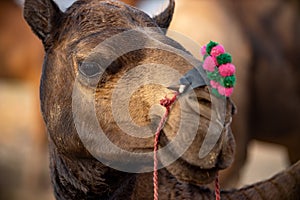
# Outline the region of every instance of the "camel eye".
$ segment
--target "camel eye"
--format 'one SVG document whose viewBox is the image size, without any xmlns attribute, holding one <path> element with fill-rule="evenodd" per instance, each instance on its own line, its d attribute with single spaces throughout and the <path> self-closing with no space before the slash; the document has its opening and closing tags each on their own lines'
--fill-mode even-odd
<svg viewBox="0 0 300 200">
<path fill-rule="evenodd" d="M 105 71 L 98 62 L 89 62 L 85 61 L 78 65 L 79 75 L 80 76 L 78 76 L 81 83 L 87 86 L 91 87 L 95 87 L 97 86 L 99 82 L 104 82 L 106 76 L 104 72 Z"/>
<path fill-rule="evenodd" d="M 94 62 L 84 62 L 80 65 L 79 66 L 79 72 L 83 75 L 88 78 L 92 78 L 97 76 L 102 72 L 101 67 L 98 63 Z"/>
</svg>

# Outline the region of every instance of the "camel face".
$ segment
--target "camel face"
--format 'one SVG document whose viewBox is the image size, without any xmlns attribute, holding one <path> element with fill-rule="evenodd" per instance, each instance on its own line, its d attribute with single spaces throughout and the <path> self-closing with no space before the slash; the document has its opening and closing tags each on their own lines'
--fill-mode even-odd
<svg viewBox="0 0 300 200">
<path fill-rule="evenodd" d="M 119 165 L 115 168 L 122 171 L 124 166 L 130 166 L 123 171 L 148 172 L 152 165 L 152 158 L 154 134 L 165 108 L 159 105 L 159 101 L 166 96 L 171 96 L 174 91 L 167 89 L 168 85 L 177 81 L 189 70 L 202 64 L 187 52 L 176 42 L 166 36 L 161 28 L 167 28 L 173 13 L 173 2 L 163 15 L 152 18 L 138 10 L 116 1 L 100 1 L 96 0 L 78 1 L 63 14 L 52 1 L 46 1 L 28 2 L 25 12 L 25 17 L 35 32 L 43 42 L 46 52 L 41 85 L 41 96 L 42 110 L 49 134 L 50 141 L 56 148 L 59 154 L 91 159 L 96 158 L 110 166 Z M 171 147 L 166 149 L 161 155 L 161 165 L 166 167 L 168 171 L 180 180 L 200 184 L 211 182 L 214 178 L 217 170 L 228 167 L 232 159 L 234 144 L 229 127 L 233 108 L 230 102 L 224 102 L 209 95 L 208 87 L 201 87 L 182 95 L 173 107 L 160 139 L 160 148 L 162 149 L 172 143 Z M 223 115 L 223 120 L 215 122 L 211 125 L 212 129 L 220 134 L 212 148 L 204 157 L 199 157 L 200 148 L 205 139 L 213 117 Z M 45 18 L 37 21 L 26 13 L 34 12 L 46 6 L 46 25 Z M 225 107 L 225 112 L 220 114 L 217 109 L 212 109 L 212 102 L 218 102 Z M 171 160 L 175 162 L 166 162 Z"/>
</svg>

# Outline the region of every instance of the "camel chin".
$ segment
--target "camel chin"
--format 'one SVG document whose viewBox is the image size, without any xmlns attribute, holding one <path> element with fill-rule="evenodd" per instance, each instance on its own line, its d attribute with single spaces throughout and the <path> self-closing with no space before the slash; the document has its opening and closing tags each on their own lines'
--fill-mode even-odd
<svg viewBox="0 0 300 200">
<path fill-rule="evenodd" d="M 181 159 L 179 159 L 167 167 L 165 168 L 175 177 L 180 181 L 197 185 L 202 186 L 200 185 L 208 184 L 214 181 L 215 180 L 218 169 L 216 168 L 206 169 L 202 169 L 198 166 L 194 166 L 185 161 Z"/>
<path fill-rule="evenodd" d="M 208 158 L 203 159 L 197 164 L 193 162 L 189 162 L 189 160 L 181 157 L 175 161 L 175 162 L 165 168 L 170 172 L 170 173 L 180 181 L 189 183 L 201 186 L 207 184 L 211 183 L 215 180 L 217 172 L 228 167 L 232 164 L 234 156 L 234 149 L 235 143 L 231 132 L 228 140 L 229 144 L 222 145 L 222 147 L 217 156 L 212 156 L 208 155 Z M 207 162 L 214 163 L 208 167 L 204 168 L 203 163 Z M 195 157 L 199 155 L 196 153 Z"/>
</svg>

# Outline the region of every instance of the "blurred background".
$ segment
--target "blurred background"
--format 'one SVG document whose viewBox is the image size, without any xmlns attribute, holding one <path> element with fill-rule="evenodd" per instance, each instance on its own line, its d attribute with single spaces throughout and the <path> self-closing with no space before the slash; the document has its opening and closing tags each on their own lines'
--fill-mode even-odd
<svg viewBox="0 0 300 200">
<path fill-rule="evenodd" d="M 300 94 L 299 83 L 300 77 L 298 60 L 300 51 L 299 39 L 300 37 L 299 0 L 287 0 L 241 1 L 225 0 L 221 1 L 213 0 L 176 0 L 177 6 L 170 30 L 183 34 L 200 45 L 205 45 L 210 39 L 222 43 L 233 56 L 235 64 L 239 69 L 237 94 L 234 98 L 238 107 L 239 114 L 236 118 L 236 136 L 238 147 L 237 151 L 242 152 L 235 169 L 242 170 L 238 179 L 225 186 L 230 187 L 234 185 L 241 186 L 255 182 L 269 177 L 283 169 L 299 158 L 300 131 Z M 48 167 L 47 136 L 39 106 L 39 82 L 42 66 L 44 52 L 40 41 L 33 35 L 22 16 L 22 1 L 12 0 L 0 0 L 0 200 L 15 199 L 32 200 L 53 199 Z M 164 8 L 168 1 L 160 0 L 124 0 L 125 2 L 138 7 L 151 15 L 161 12 Z M 187 49 L 198 57 L 199 49 L 180 38 L 174 38 L 179 40 Z M 72 4 L 73 0 L 55 0 L 63 11 Z M 169 31 L 170 37 L 175 36 Z"/>
</svg>

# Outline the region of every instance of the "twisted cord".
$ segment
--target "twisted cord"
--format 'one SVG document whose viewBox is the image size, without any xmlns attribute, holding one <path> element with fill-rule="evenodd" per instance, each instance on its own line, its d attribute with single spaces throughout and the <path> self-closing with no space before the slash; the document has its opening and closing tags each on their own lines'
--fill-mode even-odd
<svg viewBox="0 0 300 200">
<path fill-rule="evenodd" d="M 154 147 L 154 170 L 153 175 L 154 195 L 154 200 L 158 200 L 159 198 L 158 189 L 159 191 L 158 174 L 158 161 L 157 154 L 159 139 L 160 134 L 162 129 L 163 129 L 164 125 L 168 118 L 170 111 L 171 107 L 175 101 L 176 101 L 179 94 L 180 93 L 175 93 L 173 97 L 170 99 L 166 97 L 164 99 L 160 100 L 160 104 L 166 108 L 166 110 L 158 126 L 155 134 Z M 220 191 L 219 178 L 217 173 L 215 183 L 215 192 L 216 200 L 220 200 Z"/>
<path fill-rule="evenodd" d="M 179 94 L 177 93 L 175 93 L 173 97 L 170 99 L 166 97 L 164 99 L 160 100 L 160 104 L 166 108 L 166 110 L 158 126 L 155 134 L 154 149 L 154 169 L 153 176 L 154 194 L 154 200 L 158 200 L 158 189 L 159 185 L 158 180 L 158 161 L 157 154 L 159 139 L 160 133 L 163 128 L 166 121 L 170 112 L 170 109 L 172 105 L 176 100 Z"/>
<path fill-rule="evenodd" d="M 219 174 L 217 173 L 215 181 L 215 196 L 216 198 L 214 199 L 219 200 L 221 199 L 220 194 L 220 189 L 219 178 Z"/>
</svg>

